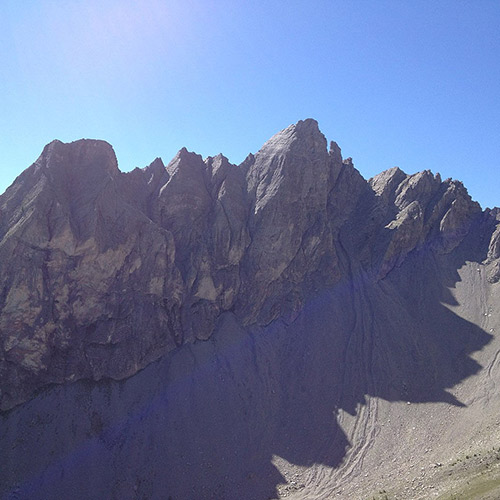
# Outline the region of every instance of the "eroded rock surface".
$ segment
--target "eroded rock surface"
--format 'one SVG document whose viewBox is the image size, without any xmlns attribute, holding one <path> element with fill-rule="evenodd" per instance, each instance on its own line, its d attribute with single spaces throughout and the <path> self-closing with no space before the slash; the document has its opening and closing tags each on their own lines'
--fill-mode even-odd
<svg viewBox="0 0 500 500">
<path fill-rule="evenodd" d="M 56 140 L 47 146 L 38 160 L 19 177 L 0 198 L 0 403 L 4 410 L 31 398 L 36 390 L 48 384 L 83 379 L 126 378 L 180 345 L 210 338 L 222 313 L 230 311 L 245 326 L 265 326 L 277 319 L 292 324 L 308 298 L 342 280 L 355 269 L 373 283 L 383 280 L 413 252 L 424 249 L 433 254 L 450 254 L 473 229 L 489 248 L 490 282 L 498 281 L 499 236 L 496 211 L 482 212 L 459 181 L 444 180 L 428 171 L 409 176 L 395 167 L 366 182 L 349 159 L 343 161 L 338 144 L 328 145 L 315 120 L 307 119 L 282 130 L 239 166 L 232 165 L 223 155 L 205 159 L 183 148 L 167 166 L 158 158 L 148 167 L 120 173 L 112 147 L 103 141 L 81 140 L 66 145 Z"/>
</svg>

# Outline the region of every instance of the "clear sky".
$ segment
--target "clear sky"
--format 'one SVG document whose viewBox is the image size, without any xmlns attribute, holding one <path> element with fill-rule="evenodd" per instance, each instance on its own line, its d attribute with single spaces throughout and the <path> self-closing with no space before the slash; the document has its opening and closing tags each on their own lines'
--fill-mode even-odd
<svg viewBox="0 0 500 500">
<path fill-rule="evenodd" d="M 328 140 L 337 140 L 345 157 L 352 156 L 357 169 L 367 178 L 396 164 L 410 174 L 426 168 L 463 181 L 472 196 L 484 206 L 500 205 L 500 0 L 376 0 L 258 0 L 0 0 L 0 189 L 2 193 L 18 174 L 36 160 L 45 144 L 56 138 L 66 142 L 84 137 L 105 139 L 114 146 L 121 170 L 145 166 L 159 155 L 167 163 L 183 145 L 205 157 L 222 152 L 234 163 L 240 163 L 249 152 L 256 152 L 269 137 L 291 123 L 309 117 L 317 119 Z"/>
</svg>

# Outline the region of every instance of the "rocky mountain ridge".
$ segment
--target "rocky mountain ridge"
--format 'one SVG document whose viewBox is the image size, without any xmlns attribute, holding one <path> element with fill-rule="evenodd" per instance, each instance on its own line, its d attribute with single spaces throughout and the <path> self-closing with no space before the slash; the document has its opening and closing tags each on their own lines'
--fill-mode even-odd
<svg viewBox="0 0 500 500">
<path fill-rule="evenodd" d="M 383 280 L 415 251 L 435 255 L 452 254 L 469 235 L 478 247 L 489 249 L 484 262 L 492 284 L 500 278 L 500 229 L 497 210 L 482 211 L 460 182 L 424 171 L 410 176 L 395 166 L 367 181 L 356 170 L 350 158 L 343 160 L 339 146 L 332 141 L 329 147 L 315 120 L 307 119 L 282 130 L 239 166 L 233 165 L 222 155 L 206 159 L 183 148 L 166 167 L 159 158 L 146 168 L 120 173 L 112 147 L 103 141 L 82 140 L 67 144 L 55 141 L 46 146 L 38 160 L 18 177 L 0 198 L 0 405 L 4 411 L 30 398 L 44 385 L 86 379 L 125 379 L 179 346 L 210 338 L 222 313 L 231 311 L 243 326 L 266 326 L 279 319 L 287 325 L 294 322 L 308 299 L 345 279 L 347 272 L 374 283 Z"/>
</svg>

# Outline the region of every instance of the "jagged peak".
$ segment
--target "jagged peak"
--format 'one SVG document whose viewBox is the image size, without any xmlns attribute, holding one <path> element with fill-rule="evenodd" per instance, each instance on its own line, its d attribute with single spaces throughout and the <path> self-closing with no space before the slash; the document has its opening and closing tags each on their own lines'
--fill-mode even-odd
<svg viewBox="0 0 500 500">
<path fill-rule="evenodd" d="M 256 194 L 260 198 L 267 189 L 267 185 L 272 184 L 274 190 L 281 182 L 278 178 L 287 178 L 293 169 L 301 177 L 300 170 L 307 165 L 318 165 L 317 160 L 324 160 L 325 165 L 328 161 L 327 143 L 326 139 L 319 129 L 316 120 L 308 119 L 293 124 L 282 130 L 269 139 L 256 154 L 254 160 L 247 163 L 247 186 L 248 192 L 260 191 Z M 289 158 L 285 162 L 284 158 Z"/>
<path fill-rule="evenodd" d="M 203 160 L 206 165 L 214 165 L 227 164 L 231 165 L 230 161 L 229 160 L 226 156 L 221 153 L 216 154 L 218 155 L 213 156 L 209 156 Z"/>
<path fill-rule="evenodd" d="M 403 180 L 407 178 L 407 174 L 402 170 L 399 167 L 395 166 L 384 171 L 371 178 L 368 182 L 376 194 L 381 197 L 389 195 L 390 193 L 394 193 L 397 187 Z"/>
<path fill-rule="evenodd" d="M 276 134 L 267 141 L 259 151 L 256 156 L 262 155 L 287 153 L 291 151 L 298 152 L 303 152 L 305 146 L 309 153 L 311 150 L 316 151 L 326 152 L 327 143 L 325 137 L 319 129 L 317 121 L 309 118 L 305 120 L 301 120 L 295 124 L 290 125 Z"/>
<path fill-rule="evenodd" d="M 205 159 L 205 163 L 209 172 L 212 177 L 217 176 L 220 172 L 224 171 L 232 165 L 226 156 L 220 153 L 213 157 L 209 157 Z"/>
<path fill-rule="evenodd" d="M 307 118 L 303 120 L 299 120 L 294 126 L 298 129 L 311 130 L 315 132 L 320 132 L 319 127 L 318 121 L 312 118 Z"/>
<path fill-rule="evenodd" d="M 219 153 L 213 156 L 209 156 L 204 160 L 206 163 L 209 162 L 226 160 L 229 162 L 228 158 L 223 154 L 221 153 Z"/>
<path fill-rule="evenodd" d="M 391 178 L 395 176 L 400 176 L 402 173 L 405 177 L 407 175 L 400 167 L 396 166 L 394 166 L 383 171 L 372 178 L 371 177 L 370 182 L 373 180 L 383 178 Z"/>
<path fill-rule="evenodd" d="M 161 158 L 157 157 L 151 164 L 141 170 L 141 173 L 146 177 L 146 181 L 149 186 L 155 186 L 163 184 L 169 180 L 169 174 Z"/>
<path fill-rule="evenodd" d="M 423 171 L 407 176 L 398 186 L 396 190 L 396 200 L 395 202 L 398 207 L 403 208 L 408 205 L 413 201 L 417 199 L 426 204 L 433 195 L 439 188 L 441 184 L 441 178 L 433 174 L 430 170 L 423 170 Z"/>
<path fill-rule="evenodd" d="M 255 156 L 253 153 L 249 153 L 243 161 L 239 164 L 238 168 L 246 175 L 251 167 L 255 162 Z"/>
<path fill-rule="evenodd" d="M 193 168 L 193 167 L 198 168 L 204 169 L 205 164 L 201 155 L 197 154 L 198 153 L 188 151 L 186 147 L 182 147 L 166 167 L 166 169 L 170 176 L 172 176 L 177 173 L 186 169 Z"/>
<path fill-rule="evenodd" d="M 446 186 L 446 191 L 451 194 L 455 200 L 459 199 L 469 205 L 474 212 L 481 210 L 481 206 L 477 201 L 473 200 L 469 193 L 467 189 L 461 181 L 457 180 L 448 179 L 441 183 Z"/>
<path fill-rule="evenodd" d="M 341 149 L 338 144 L 334 141 L 330 141 L 329 152 L 330 157 L 333 158 L 334 161 L 338 163 L 342 163 L 342 158 Z"/>
<path fill-rule="evenodd" d="M 162 159 L 160 157 L 156 157 L 151 164 L 146 167 L 144 167 L 143 171 L 156 170 L 163 170 L 166 168 L 164 164 Z"/>
</svg>

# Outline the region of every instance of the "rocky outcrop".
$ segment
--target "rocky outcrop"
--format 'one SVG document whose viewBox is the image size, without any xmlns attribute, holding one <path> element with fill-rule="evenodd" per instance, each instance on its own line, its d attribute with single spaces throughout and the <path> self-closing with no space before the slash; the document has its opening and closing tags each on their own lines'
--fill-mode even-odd
<svg viewBox="0 0 500 500">
<path fill-rule="evenodd" d="M 338 274 L 332 229 L 330 225 L 327 206 L 342 164 L 326 151 L 326 141 L 312 119 L 289 127 L 268 141 L 249 163 L 246 177 L 250 209 L 248 224 L 251 240 L 244 262 L 244 287 L 240 295 L 237 309 L 245 318 L 247 323 L 257 321 L 265 325 L 283 314 L 291 321 L 300 308 L 303 287 L 312 286 L 315 273 L 324 273 L 324 284 L 338 279 Z"/>
<path fill-rule="evenodd" d="M 210 338 L 221 315 L 230 310 L 243 325 L 265 326 L 280 318 L 285 324 L 293 323 L 308 298 L 355 273 L 374 283 L 385 278 L 414 252 L 423 249 L 437 255 L 452 253 L 477 224 L 490 228 L 482 236 L 488 240 L 497 223 L 495 211 L 483 213 L 459 181 L 445 180 L 427 171 L 410 176 L 395 167 L 366 182 L 349 159 L 343 161 L 339 146 L 332 142 L 328 151 L 326 140 L 313 119 L 289 126 L 269 140 L 260 151 L 235 167 L 222 155 L 205 159 L 183 148 L 166 167 L 159 158 L 146 168 L 120 173 L 112 147 L 103 141 L 81 140 L 66 145 L 56 140 L 47 146 L 38 160 L 15 181 L 0 198 L 0 405 L 5 410 L 31 397 L 40 386 L 79 379 L 126 378 L 182 344 Z M 498 229 L 491 238 L 489 260 L 492 281 L 498 280 Z"/>
<path fill-rule="evenodd" d="M 119 187 L 120 173 L 111 147 L 102 141 L 79 141 L 66 145 L 55 141 L 46 148 L 37 162 L 16 181 L 1 198 L 0 286 L 2 290 L 0 324 L 2 347 L 0 358 L 3 408 L 22 401 L 41 385 L 84 377 L 98 379 L 104 376 L 121 377 L 131 375 L 166 349 L 172 349 L 182 341 L 177 338 L 181 329 L 176 326 L 185 286 L 175 263 L 175 248 L 172 234 L 159 226 L 125 199 Z"/>
<path fill-rule="evenodd" d="M 455 249 L 469 232 L 474 221 L 480 219 L 482 212 L 479 203 L 472 201 L 466 190 L 460 182 L 449 179 L 443 182 L 439 174 L 434 176 L 429 170 L 412 175 L 407 175 L 396 167 L 380 174 L 372 179 L 370 183 L 386 214 L 386 217 L 391 219 L 384 227 L 390 234 L 386 237 L 389 241 L 383 254 L 378 277 L 383 278 L 393 267 L 400 264 L 410 252 L 419 246 L 425 245 L 437 252 L 448 253 Z"/>
</svg>

